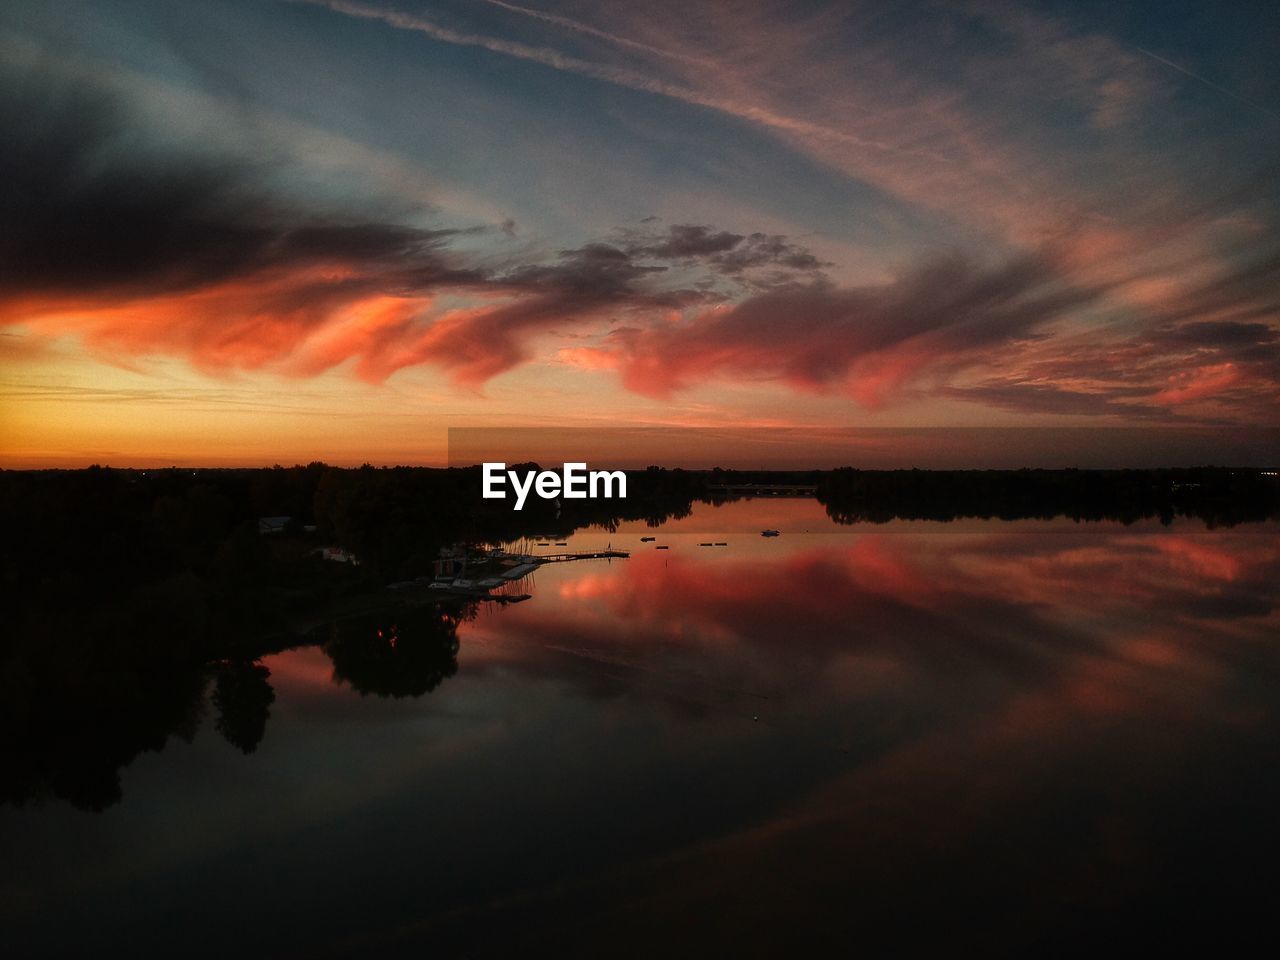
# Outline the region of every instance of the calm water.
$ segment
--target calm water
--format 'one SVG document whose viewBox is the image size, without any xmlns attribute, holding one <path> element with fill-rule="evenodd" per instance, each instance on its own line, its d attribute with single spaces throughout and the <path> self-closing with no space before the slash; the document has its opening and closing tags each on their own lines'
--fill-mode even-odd
<svg viewBox="0 0 1280 960">
<path fill-rule="evenodd" d="M 659 531 L 579 532 L 570 546 L 632 548 L 631 559 L 542 566 L 524 604 L 483 607 L 457 627 L 456 665 L 393 653 L 339 670 L 324 646 L 303 647 L 265 659 L 275 696 L 261 744 L 245 755 L 217 732 L 212 708 L 193 736 L 141 754 L 120 773 L 122 800 L 97 814 L 58 802 L 0 810 L 0 921 L 18 953 L 97 949 L 117 941 L 145 950 L 288 955 L 504 955 L 552 946 L 582 956 L 850 952 L 977 941 L 990 952 L 1071 948 L 1121 937 L 1145 946 L 1207 934 L 1217 944 L 1253 933 L 1276 907 L 1277 815 L 1280 808 L 1280 545 L 1274 525 L 1210 531 L 1189 522 L 1168 528 L 1033 522 L 902 523 L 837 529 L 811 500 L 709 506 Z M 342 626 L 353 643 L 374 643 L 374 623 Z M 396 670 L 426 671 L 402 684 Z M 656 534 L 667 552 L 638 540 Z"/>
</svg>

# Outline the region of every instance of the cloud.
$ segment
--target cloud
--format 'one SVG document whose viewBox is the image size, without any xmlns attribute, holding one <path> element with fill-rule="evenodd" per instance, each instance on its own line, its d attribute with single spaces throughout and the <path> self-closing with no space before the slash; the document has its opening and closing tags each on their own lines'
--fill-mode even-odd
<svg viewBox="0 0 1280 960">
<path fill-rule="evenodd" d="M 577 347 L 562 358 L 586 369 L 615 369 L 628 389 L 660 399 L 710 380 L 778 381 L 798 391 L 846 395 L 864 407 L 877 408 L 912 395 L 934 395 L 1020 413 L 1131 419 L 1274 423 L 1280 412 L 1280 332 L 1270 323 L 1280 312 L 1268 303 L 1276 269 L 1268 257 L 1225 270 L 1184 291 L 1176 306 L 1137 308 L 1124 300 L 1125 282 L 1083 278 L 1056 246 L 1039 253 L 986 265 L 960 255 L 943 257 L 909 271 L 893 283 L 842 288 L 821 277 L 802 283 L 794 275 L 787 283 L 665 321 L 618 328 L 596 346 Z M 713 269 L 724 271 L 726 258 L 749 254 L 753 247 L 745 242 L 708 258 Z M 1080 333 L 1081 318 L 1093 319 Z"/>
<path fill-rule="evenodd" d="M 723 254 L 734 249 L 745 239 L 742 235 L 730 233 L 726 231 L 712 232 L 710 227 L 702 225 L 672 225 L 665 237 L 657 238 L 650 244 L 634 248 L 639 252 L 655 256 L 677 259 Z"/>
<path fill-rule="evenodd" d="M 179 353 L 206 371 L 269 366 L 306 376 L 353 359 L 356 375 L 377 381 L 410 364 L 433 363 L 475 386 L 529 358 L 529 340 L 548 330 L 613 314 L 677 308 L 719 295 L 662 281 L 673 263 L 715 271 L 714 257 L 742 245 L 745 237 L 698 225 L 673 227 L 663 239 L 624 247 L 596 241 L 535 262 L 504 262 L 494 254 L 460 250 L 456 241 L 477 231 L 354 217 L 331 202 L 302 203 L 272 187 L 274 167 L 265 161 L 165 145 L 139 122 L 126 97 L 103 82 L 42 62 L 14 63 L 0 83 L 0 126 L 7 148 L 0 155 L 0 256 L 5 268 L 0 320 L 47 334 L 74 333 L 104 351 Z M 774 250 L 753 257 L 758 264 L 802 259 L 805 252 L 777 237 Z M 511 232 L 509 221 L 494 231 Z"/>
<path fill-rule="evenodd" d="M 1054 238 L 1075 243 L 1076 268 L 1095 282 L 1119 270 L 1159 275 L 1148 283 L 1174 290 L 1196 270 L 1184 267 L 1189 251 L 1207 267 L 1221 255 L 1201 220 L 1175 221 L 1261 166 L 1263 175 L 1250 197 L 1221 198 L 1211 212 L 1215 219 L 1249 205 L 1274 208 L 1269 142 L 1248 133 L 1224 177 L 1220 117 L 1209 103 L 1171 109 L 1180 83 L 1200 76 L 1104 33 L 1084 28 L 1072 19 L 1000 0 L 973 0 L 941 10 L 935 5 L 906 3 L 885 14 L 842 3 L 796 11 L 763 1 L 697 9 L 663 0 L 593 8 L 591 21 L 504 3 L 494 5 L 562 31 L 547 37 L 573 44 L 593 37 L 592 59 L 487 33 L 465 33 L 398 10 L 372 4 L 316 0 L 329 9 L 457 45 L 474 46 L 556 70 L 718 111 L 770 134 L 795 151 L 855 182 L 880 189 L 949 227 L 959 224 L 1025 251 Z M 1177 152 L 1164 149 L 1170 135 L 1186 139 Z"/>
<path fill-rule="evenodd" d="M 6 268 L 6 291 L 20 290 L 26 297 L 95 296 L 120 299 L 140 291 L 173 293 L 256 273 L 285 273 L 323 265 L 336 271 L 351 263 L 378 268 L 390 281 L 412 285 L 466 281 L 475 275 L 453 268 L 441 252 L 453 230 L 428 230 L 396 223 L 368 222 L 331 211 L 303 210 L 280 199 L 266 185 L 261 165 L 238 157 L 176 154 L 147 145 L 147 131 L 137 130 L 127 105 L 109 89 L 41 65 L 5 70 L 0 99 L 0 125 L 7 149 L 0 153 L 0 178 L 5 214 L 0 225 L 0 253 Z"/>
<path fill-rule="evenodd" d="M 755 232 L 748 235 L 738 234 L 699 224 L 670 225 L 664 233 L 633 231 L 624 233 L 623 247 L 630 255 L 689 263 L 696 261 L 699 266 L 755 289 L 824 279 L 823 270 L 833 264 L 821 260 L 805 247 L 792 242 L 784 235 Z"/>
<path fill-rule="evenodd" d="M 1033 336 L 1044 326 L 1097 297 L 1099 292 L 1065 285 L 1046 259 L 1028 258 L 986 268 L 956 255 L 927 265 L 890 284 L 842 289 L 823 282 L 773 289 L 734 304 L 711 307 L 677 323 L 619 330 L 597 351 L 610 357 L 628 387 L 649 396 L 664 397 L 709 378 L 779 379 L 797 389 L 815 392 L 843 392 L 867 406 L 878 406 L 915 377 L 932 370 L 964 364 L 985 347 L 1015 338 Z"/>
<path fill-rule="evenodd" d="M 1256 263 L 1247 263 L 1186 289 L 1171 308 L 1157 304 L 1140 311 L 1125 311 L 1128 321 L 1095 326 L 1082 332 L 1061 331 L 1051 338 L 1008 345 L 992 354 L 985 368 L 967 382 L 947 386 L 946 395 L 1020 412 L 1194 420 L 1205 423 L 1246 422 L 1270 426 L 1280 421 L 1280 331 L 1273 325 L 1279 313 L 1266 305 L 1265 274 Z"/>
<path fill-rule="evenodd" d="M 511 222 L 481 228 L 425 222 L 420 210 L 361 217 L 329 196 L 308 199 L 280 191 L 286 161 L 214 151 L 205 143 L 186 146 L 141 122 L 128 97 L 98 76 L 15 56 L 0 71 L 0 264 L 0 324 L 20 325 L 34 338 L 68 334 L 115 355 L 175 354 L 210 372 L 264 368 L 299 377 L 347 364 L 357 377 L 376 383 L 409 366 L 433 365 L 470 388 L 539 357 L 544 338 L 575 336 L 566 360 L 615 375 L 634 392 L 660 399 L 709 381 L 775 382 L 797 391 L 841 396 L 872 408 L 923 395 L 1036 414 L 1273 423 L 1280 408 L 1280 262 L 1264 210 L 1245 229 L 1222 225 L 1223 203 L 1211 202 L 1161 226 L 1175 241 L 1215 223 L 1228 256 L 1205 257 L 1197 242 L 1179 249 L 1184 268 L 1178 277 L 1124 256 L 1130 231 L 1064 229 L 1046 243 L 997 255 L 936 255 L 883 284 L 833 283 L 824 261 L 785 235 L 647 218 L 638 226 L 552 253 L 510 252 Z"/>
<path fill-rule="evenodd" d="M 38 60 L 7 66 L 0 84 L 0 127 L 7 148 L 0 153 L 0 259 L 6 272 L 0 300 L 0 322 L 24 324 L 38 333 L 76 333 L 96 347 L 130 353 L 169 352 L 188 355 L 201 368 L 257 367 L 289 355 L 305 339 L 341 318 L 368 314 L 368 306 L 392 298 L 408 303 L 428 290 L 482 283 L 483 274 L 446 250 L 457 231 L 358 218 L 332 206 L 303 207 L 273 191 L 263 162 L 160 146 L 154 132 L 141 127 L 123 94 L 96 80 Z"/>
<path fill-rule="evenodd" d="M 713 261 L 718 270 L 730 274 L 739 274 L 748 269 L 769 266 L 798 271 L 818 271 L 832 264 L 821 261 L 806 249 L 788 241 L 786 237 L 779 235 L 768 235 L 756 232 L 745 238 L 744 242 L 716 256 Z"/>
<path fill-rule="evenodd" d="M 501 0 L 483 0 L 487 3 L 512 13 L 516 13 L 539 21 L 561 27 L 576 33 L 635 51 L 684 62 L 696 66 L 715 66 L 705 59 L 676 52 L 602 30 L 579 20 L 505 2 Z"/>
<path fill-rule="evenodd" d="M 912 153 L 913 149 L 868 139 L 840 129 L 767 108 L 757 101 L 710 93 L 696 84 L 684 84 L 663 79 L 656 74 L 605 63 L 589 61 L 552 48 L 534 46 L 523 42 L 454 30 L 424 17 L 347 0 L 301 0 L 353 18 L 378 21 L 396 29 L 419 33 L 439 42 L 458 46 L 473 47 L 540 64 L 549 68 L 706 108 L 778 131 L 833 143 L 893 153 Z M 667 50 L 662 56 L 697 63 L 698 58 Z"/>
<path fill-rule="evenodd" d="M 1065 388 L 1053 384 L 1033 382 L 997 382 L 973 386 L 948 388 L 947 395 L 956 399 L 973 402 L 1021 413 L 1042 413 L 1076 416 L 1123 416 L 1130 419 L 1149 420 L 1168 420 L 1174 417 L 1168 408 L 1135 401 L 1149 395 L 1151 391 L 1138 388 L 1092 391 Z"/>
</svg>

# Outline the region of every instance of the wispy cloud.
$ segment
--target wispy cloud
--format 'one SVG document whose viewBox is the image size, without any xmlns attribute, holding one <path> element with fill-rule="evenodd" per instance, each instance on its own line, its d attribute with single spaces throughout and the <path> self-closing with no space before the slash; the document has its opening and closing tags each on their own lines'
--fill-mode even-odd
<svg viewBox="0 0 1280 960">
<path fill-rule="evenodd" d="M 398 29 L 418 32 L 437 41 L 462 46 L 475 47 L 634 90 L 666 97 L 756 123 L 772 129 L 813 137 L 839 144 L 853 145 L 889 152 L 901 152 L 888 143 L 867 139 L 852 133 L 777 112 L 759 104 L 711 94 L 623 67 L 592 62 L 546 47 L 537 47 L 520 42 L 454 30 L 421 16 L 339 0 L 296 0 L 328 8 L 334 12 L 358 18 L 379 21 Z"/>
<path fill-rule="evenodd" d="M 709 59 L 667 49 L 603 30 L 579 20 L 498 0 L 482 0 L 492 6 L 616 45 L 627 49 L 700 67 L 710 67 L 716 65 Z"/>
</svg>

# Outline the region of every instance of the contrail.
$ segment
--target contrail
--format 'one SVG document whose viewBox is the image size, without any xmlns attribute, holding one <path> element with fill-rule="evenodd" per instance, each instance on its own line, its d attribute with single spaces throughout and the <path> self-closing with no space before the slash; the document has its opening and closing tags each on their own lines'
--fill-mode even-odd
<svg viewBox="0 0 1280 960">
<path fill-rule="evenodd" d="M 713 66 L 714 62 L 708 59 L 680 53 L 638 41 L 603 30 L 571 18 L 521 6 L 501 0 L 484 0 L 482 1 L 505 10 L 523 15 L 576 32 L 601 39 L 619 46 L 698 66 Z"/>
<path fill-rule="evenodd" d="M 1132 49 L 1164 65 L 1197 81 L 1214 90 L 1235 100 L 1240 103 L 1260 111 L 1274 119 L 1280 119 L 1280 114 L 1264 106 L 1246 98 L 1174 62 L 1141 47 L 1134 45 L 1130 45 Z"/>
</svg>

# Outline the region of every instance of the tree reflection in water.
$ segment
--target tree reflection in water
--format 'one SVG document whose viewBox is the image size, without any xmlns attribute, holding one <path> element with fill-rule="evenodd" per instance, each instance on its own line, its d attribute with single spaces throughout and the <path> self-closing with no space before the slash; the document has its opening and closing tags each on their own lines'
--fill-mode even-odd
<svg viewBox="0 0 1280 960">
<path fill-rule="evenodd" d="M 276 697 L 269 681 L 270 671 L 259 662 L 227 661 L 214 666 L 215 684 L 212 700 L 218 711 L 215 727 L 227 741 L 246 754 L 253 752 L 263 738 L 271 704 Z"/>
<path fill-rule="evenodd" d="M 418 697 L 433 690 L 445 679 L 456 674 L 459 645 L 456 628 L 466 617 L 462 609 L 445 605 L 428 604 L 417 608 L 408 608 L 391 617 L 350 621 L 334 625 L 331 638 L 322 647 L 333 663 L 335 681 L 344 682 L 360 693 L 395 698 Z"/>
<path fill-rule="evenodd" d="M 86 811 L 103 811 L 123 799 L 119 772 L 143 752 L 163 750 L 171 736 L 190 743 L 213 703 L 216 731 L 243 754 L 252 754 L 263 740 L 274 696 L 268 668 L 252 656 L 204 662 L 142 660 L 107 654 L 119 646 L 62 637 L 50 642 L 57 651 L 78 645 L 93 652 L 68 667 L 69 659 L 54 661 L 41 644 L 25 644 L 26 657 L 12 657 L 0 666 L 0 742 L 8 759 L 0 771 L 0 803 L 23 805 L 57 798 Z M 457 625 L 474 614 L 474 608 L 429 604 L 374 618 L 358 618 L 329 626 L 322 648 L 333 661 L 335 682 L 345 682 L 360 693 L 397 698 L 423 696 L 457 671 Z"/>
<path fill-rule="evenodd" d="M 58 797 L 83 810 L 101 811 L 121 801 L 120 771 L 143 752 L 162 750 L 171 735 L 190 743 L 206 713 L 207 676 L 202 669 L 182 671 L 170 669 L 136 669 L 109 663 L 73 676 L 58 677 L 58 684 L 36 687 L 28 665 L 12 661 L 4 666 L 3 731 L 0 735 L 6 761 L 0 769 L 0 801 L 20 805 Z"/>
</svg>

